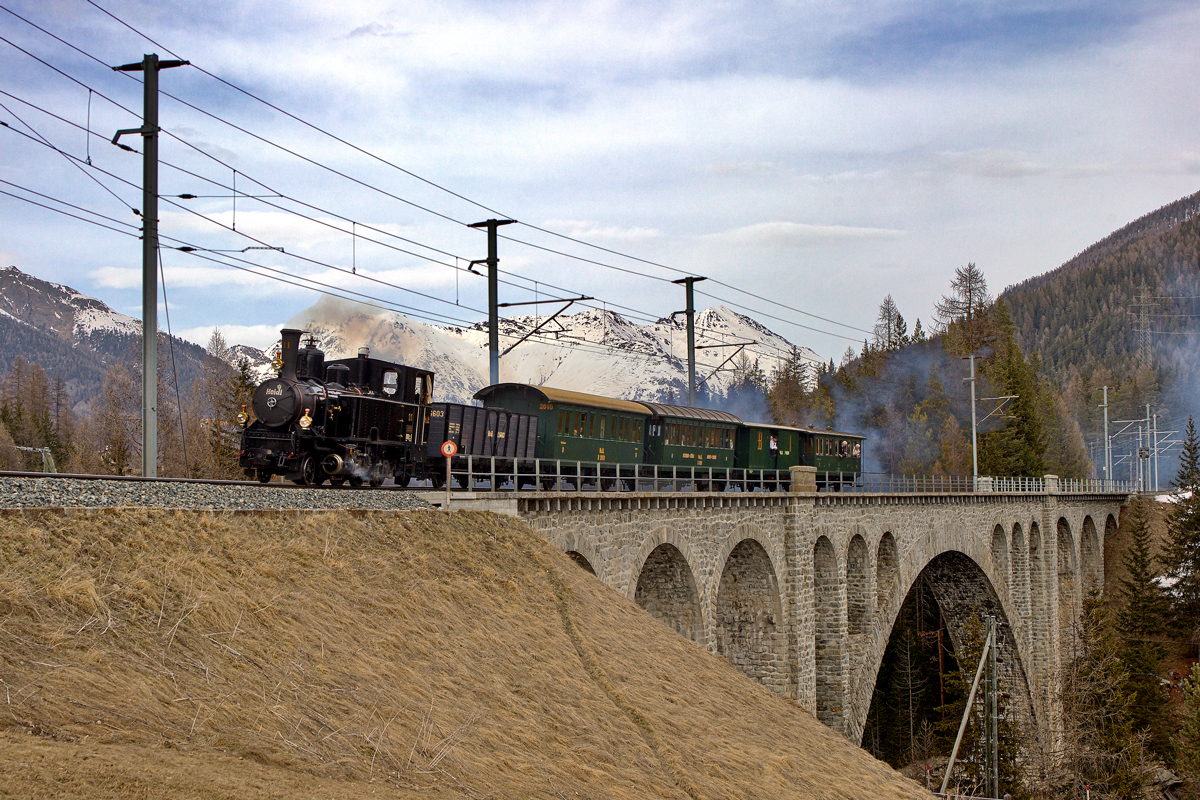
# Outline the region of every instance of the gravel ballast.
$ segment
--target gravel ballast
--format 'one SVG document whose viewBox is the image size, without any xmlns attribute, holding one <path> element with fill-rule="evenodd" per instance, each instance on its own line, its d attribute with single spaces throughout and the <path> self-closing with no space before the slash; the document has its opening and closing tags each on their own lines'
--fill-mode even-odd
<svg viewBox="0 0 1200 800">
<path fill-rule="evenodd" d="M 386 489 L 324 489 L 278 486 L 252 486 L 194 483 L 171 481 L 125 481 L 121 480 L 0 476 L 0 508 L 94 508 L 141 507 L 188 509 L 256 510 L 263 509 L 313 510 L 356 509 L 384 511 L 426 509 L 433 507 L 412 492 Z"/>
</svg>

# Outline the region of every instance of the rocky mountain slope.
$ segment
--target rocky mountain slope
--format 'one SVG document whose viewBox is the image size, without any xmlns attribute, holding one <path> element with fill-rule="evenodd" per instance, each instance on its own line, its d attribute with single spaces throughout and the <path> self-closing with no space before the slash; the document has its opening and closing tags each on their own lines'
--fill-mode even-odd
<svg viewBox="0 0 1200 800">
<path fill-rule="evenodd" d="M 686 330 L 683 321 L 662 320 L 641 326 L 613 312 L 590 309 L 558 318 L 537 337 L 526 340 L 501 359 L 500 381 L 524 382 L 635 400 L 686 403 L 687 391 Z M 289 325 L 310 331 L 332 357 L 349 357 L 365 344 L 376 357 L 392 359 L 436 372 L 435 398 L 466 403 L 476 391 L 489 383 L 486 323 L 463 329 L 447 329 L 414 321 L 400 315 L 327 297 L 289 320 Z M 734 377 L 728 365 L 714 374 L 713 370 L 737 351 L 737 343 L 749 342 L 748 354 L 768 376 L 788 355 L 794 345 L 753 320 L 721 306 L 696 314 L 696 342 L 698 349 L 697 379 L 707 378 L 710 405 L 719 405 Z M 501 353 L 536 326 L 538 320 L 532 317 L 502 318 L 499 329 Z M 821 360 L 811 349 L 800 347 L 800 356 L 815 367 Z"/>
<path fill-rule="evenodd" d="M 516 347 L 501 360 L 501 379 L 633 399 L 685 403 L 687 396 L 686 328 L 682 320 L 638 325 L 615 313 L 590 309 L 558 318 L 542 332 Z M 49 375 L 63 374 L 77 403 L 98 394 L 107 365 L 125 358 L 140 359 L 140 322 L 66 286 L 45 281 L 11 267 L 0 272 L 0 369 L 6 370 L 17 353 L 42 365 Z M 332 359 L 353 356 L 362 345 L 370 347 L 373 355 L 437 372 L 436 399 L 468 403 L 475 392 L 489 383 L 486 322 L 469 328 L 444 328 L 415 321 L 402 315 L 326 296 L 287 323 L 311 332 Z M 698 379 L 706 379 L 707 405 L 720 405 L 733 378 L 732 361 L 714 374 L 713 370 L 738 352 L 738 343 L 747 343 L 747 355 L 767 376 L 792 352 L 793 344 L 746 316 L 720 307 L 697 313 Z M 180 386 L 184 394 L 200 370 L 204 348 L 173 338 Z M 272 353 L 236 343 L 231 348 L 231 365 L 246 360 L 259 379 L 273 374 Z M 542 321 L 534 317 L 513 317 L 500 321 L 501 350 L 507 349 Z M 798 347 L 800 357 L 816 367 L 821 360 L 810 348 Z"/>
<path fill-rule="evenodd" d="M 17 355 L 40 365 L 49 377 L 61 374 L 75 403 L 85 403 L 100 392 L 106 368 L 112 363 L 129 358 L 141 359 L 141 321 L 115 311 L 99 300 L 82 294 L 70 287 L 40 279 L 11 266 L 0 270 L 0 369 L 6 372 Z M 161 343 L 161 358 L 166 360 L 174 352 L 174 366 L 184 393 L 198 374 L 204 353 L 203 348 L 172 336 L 169 343 Z M 173 384 L 174 376 L 168 371 L 168 385 Z M 170 362 L 164 360 L 164 366 L 170 369 Z"/>
</svg>

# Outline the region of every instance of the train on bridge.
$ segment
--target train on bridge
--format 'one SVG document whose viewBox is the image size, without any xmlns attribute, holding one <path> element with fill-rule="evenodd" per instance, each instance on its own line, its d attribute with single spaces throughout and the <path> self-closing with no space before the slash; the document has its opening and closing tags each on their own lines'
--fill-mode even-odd
<svg viewBox="0 0 1200 800">
<path fill-rule="evenodd" d="M 864 438 L 854 433 L 748 422 L 724 411 L 617 399 L 541 386 L 502 382 L 474 394 L 481 406 L 432 402 L 434 372 L 371 357 L 366 347 L 354 358 L 327 361 L 312 337 L 302 346 L 302 330 L 282 330 L 279 374 L 255 388 L 251 414 L 243 408 L 240 463 L 246 474 L 266 483 L 276 474 L 303 486 L 325 483 L 380 486 L 389 478 L 400 486 L 427 479 L 440 489 L 448 470 L 442 445 L 453 442 L 450 468 L 464 485 L 475 473 L 504 476 L 516 488 L 578 488 L 586 482 L 601 490 L 687 482 L 699 489 L 720 491 L 728 487 L 786 489 L 791 466 L 814 466 L 818 488 L 835 488 L 861 474 Z"/>
</svg>

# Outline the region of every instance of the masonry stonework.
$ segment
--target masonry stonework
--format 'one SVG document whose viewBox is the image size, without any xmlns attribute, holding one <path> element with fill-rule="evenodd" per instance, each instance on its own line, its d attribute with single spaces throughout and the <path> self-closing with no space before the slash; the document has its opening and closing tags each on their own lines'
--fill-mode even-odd
<svg viewBox="0 0 1200 800">
<path fill-rule="evenodd" d="M 518 514 L 545 538 L 682 635 L 730 661 L 752 680 L 811 709 L 823 722 L 859 743 L 885 648 L 905 597 L 923 572 L 930 582 L 957 650 L 970 615 L 992 613 L 1008 624 L 1002 644 L 1004 681 L 1018 719 L 1041 737 L 1053 737 L 1058 721 L 1052 676 L 1066 653 L 1083 598 L 1094 582 L 1102 586 L 1105 539 L 1114 532 L 1125 495 L 1011 494 L 984 492 L 975 494 L 619 493 L 518 493 Z"/>
</svg>

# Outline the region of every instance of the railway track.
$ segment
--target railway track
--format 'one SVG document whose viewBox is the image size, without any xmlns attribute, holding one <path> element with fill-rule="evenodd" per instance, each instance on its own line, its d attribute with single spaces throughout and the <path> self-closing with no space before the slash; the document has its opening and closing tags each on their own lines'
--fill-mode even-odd
<svg viewBox="0 0 1200 800">
<path fill-rule="evenodd" d="M 195 479 L 0 471 L 0 508 L 121 508 L 136 507 L 180 509 L 287 509 L 319 511 L 349 509 L 395 511 L 430 507 L 417 491 L 389 485 L 365 492 L 348 486 L 299 486 L 289 483 Z"/>
</svg>

